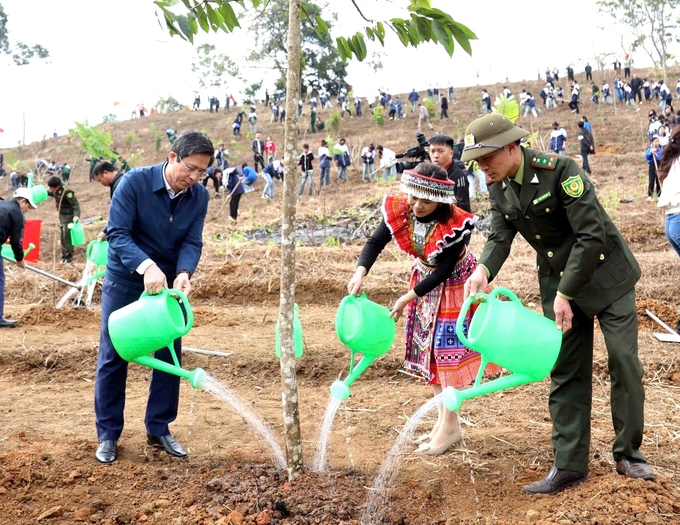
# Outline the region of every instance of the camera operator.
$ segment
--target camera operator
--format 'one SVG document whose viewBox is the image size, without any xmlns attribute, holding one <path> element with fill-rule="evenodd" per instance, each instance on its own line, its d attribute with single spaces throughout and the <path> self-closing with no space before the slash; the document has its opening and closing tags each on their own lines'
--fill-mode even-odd
<svg viewBox="0 0 680 525">
<path fill-rule="evenodd" d="M 435 164 L 445 169 L 450 180 L 454 181 L 456 185 L 455 190 L 456 205 L 465 211 L 471 212 L 469 192 L 469 182 L 459 155 L 455 155 L 454 150 L 454 141 L 451 137 L 442 134 L 438 134 L 429 139 L 430 155 L 431 161 Z"/>
</svg>

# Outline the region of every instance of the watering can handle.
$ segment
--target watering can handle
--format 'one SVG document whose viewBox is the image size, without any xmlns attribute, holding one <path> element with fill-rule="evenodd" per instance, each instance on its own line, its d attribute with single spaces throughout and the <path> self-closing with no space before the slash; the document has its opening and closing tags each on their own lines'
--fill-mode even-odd
<svg viewBox="0 0 680 525">
<path fill-rule="evenodd" d="M 490 297 L 496 297 L 499 295 L 503 295 L 509 298 L 512 302 L 518 302 L 521 306 L 522 302 L 515 293 L 508 289 L 503 287 L 496 287 L 487 295 Z"/>
<path fill-rule="evenodd" d="M 187 318 L 185 329 L 183 335 L 187 333 L 193 327 L 194 319 L 194 315 L 189 302 L 188 298 L 181 290 L 175 289 L 170 289 L 164 288 L 159 295 L 163 296 L 170 295 L 176 296 L 183 303 Z M 140 297 L 151 296 L 145 290 Z"/>
<path fill-rule="evenodd" d="M 88 245 L 86 249 L 86 258 L 87 260 L 91 260 L 91 254 L 93 246 L 96 241 L 91 241 Z"/>
<path fill-rule="evenodd" d="M 194 319 L 194 315 L 192 310 L 187 296 L 181 291 L 177 289 L 171 289 L 166 291 L 170 294 L 177 296 L 184 305 L 184 308 L 187 316 L 187 320 L 185 330 L 185 334 L 193 327 Z"/>
<path fill-rule="evenodd" d="M 481 298 L 488 298 L 489 295 L 479 292 L 473 296 L 468 297 L 463 304 L 460 311 L 456 325 L 456 334 L 460 342 L 467 347 L 470 348 L 470 343 L 464 332 L 462 328 L 462 324 L 468 314 L 470 308 L 473 304 L 476 299 Z"/>
</svg>

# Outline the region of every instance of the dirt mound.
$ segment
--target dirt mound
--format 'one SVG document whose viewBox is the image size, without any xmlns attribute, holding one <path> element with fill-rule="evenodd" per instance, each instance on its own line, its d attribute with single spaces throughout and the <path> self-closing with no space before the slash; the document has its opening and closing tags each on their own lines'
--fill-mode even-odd
<svg viewBox="0 0 680 525">
<path fill-rule="evenodd" d="M 42 304 L 30 308 L 21 316 L 20 321 L 22 325 L 34 326 L 51 325 L 57 325 L 60 331 L 67 331 L 76 328 L 90 327 L 100 322 L 100 311 L 98 306 L 91 308 L 70 308 L 56 309 L 53 305 Z"/>
</svg>

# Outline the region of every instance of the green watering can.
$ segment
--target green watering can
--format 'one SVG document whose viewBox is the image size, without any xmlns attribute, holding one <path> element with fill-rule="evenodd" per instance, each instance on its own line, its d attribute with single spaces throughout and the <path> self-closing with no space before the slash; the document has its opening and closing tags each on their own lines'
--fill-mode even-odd
<svg viewBox="0 0 680 525">
<path fill-rule="evenodd" d="M 0 249 L 0 256 L 1 256 L 14 262 L 15 260 L 13 251 L 10 244 L 3 244 Z M 28 247 L 24 252 L 24 257 L 31 251 L 36 247 L 33 243 L 30 243 Z"/>
<path fill-rule="evenodd" d="M 36 205 L 45 201 L 48 199 L 48 191 L 44 186 L 40 185 L 32 185 L 30 187 L 32 194 L 33 201 Z"/>
<path fill-rule="evenodd" d="M 555 322 L 523 306 L 519 298 L 509 289 L 498 287 L 488 294 L 480 293 L 466 299 L 459 314 L 456 325 L 456 333 L 461 343 L 481 354 L 481 365 L 473 387 L 461 391 L 448 386 L 443 393 L 443 403 L 451 411 L 457 412 L 464 400 L 492 393 L 532 382 L 541 381 L 548 375 L 554 366 L 561 348 L 562 332 L 556 328 Z M 494 363 L 513 373 L 482 384 L 484 371 L 488 363 Z M 467 328 L 465 319 L 472 304 L 477 298 L 485 298 L 484 302 L 480 302 Z M 505 295 L 511 301 L 501 301 L 497 295 Z"/>
<path fill-rule="evenodd" d="M 298 305 L 294 303 L 293 331 L 294 347 L 295 358 L 299 358 L 303 357 L 304 350 L 303 345 L 303 340 L 302 327 L 298 313 Z M 277 358 L 281 359 L 280 332 L 280 321 L 277 321 L 275 329 L 276 343 L 276 348 L 275 353 Z"/>
<path fill-rule="evenodd" d="M 388 352 L 394 341 L 396 330 L 396 325 L 393 319 L 389 317 L 390 310 L 367 299 L 366 294 L 362 293 L 359 297 L 352 295 L 346 296 L 342 301 L 337 312 L 335 320 L 336 332 L 339 338 L 351 351 L 349 374 L 344 381 L 337 380 L 333 382 L 330 389 L 333 397 L 339 400 L 346 400 L 350 395 L 350 386 L 368 367 L 376 359 L 384 355 Z M 355 353 L 359 353 L 364 356 L 355 367 Z"/>
<path fill-rule="evenodd" d="M 187 333 L 193 325 L 194 316 L 186 295 L 178 289 L 164 289 L 159 295 L 150 295 L 144 292 L 137 301 L 115 311 L 110 314 L 108 325 L 111 341 L 118 354 L 126 361 L 132 362 L 187 379 L 193 388 L 201 388 L 206 374 L 200 367 L 191 372 L 181 368 L 173 347 L 174 341 Z M 169 348 L 174 364 L 167 363 L 149 355 L 164 348 Z M 180 300 L 185 305 L 186 321 L 180 305 Z"/>
<path fill-rule="evenodd" d="M 98 266 L 106 266 L 108 261 L 108 249 L 109 245 L 108 241 L 94 240 L 87 244 L 86 254 L 86 258 Z"/>
<path fill-rule="evenodd" d="M 73 246 L 80 246 L 85 244 L 85 236 L 84 229 L 80 221 L 75 221 L 67 225 L 70 231 L 71 241 Z"/>
</svg>

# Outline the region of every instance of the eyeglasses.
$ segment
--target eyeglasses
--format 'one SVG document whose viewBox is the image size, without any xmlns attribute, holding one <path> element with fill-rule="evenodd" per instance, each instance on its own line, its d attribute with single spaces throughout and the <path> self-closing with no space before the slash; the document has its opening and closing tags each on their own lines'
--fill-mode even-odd
<svg viewBox="0 0 680 525">
<path fill-rule="evenodd" d="M 189 168 L 179 156 L 177 157 L 187 173 L 190 174 L 195 174 L 199 177 L 201 177 L 205 175 L 206 171 L 198 168 Z"/>
</svg>

